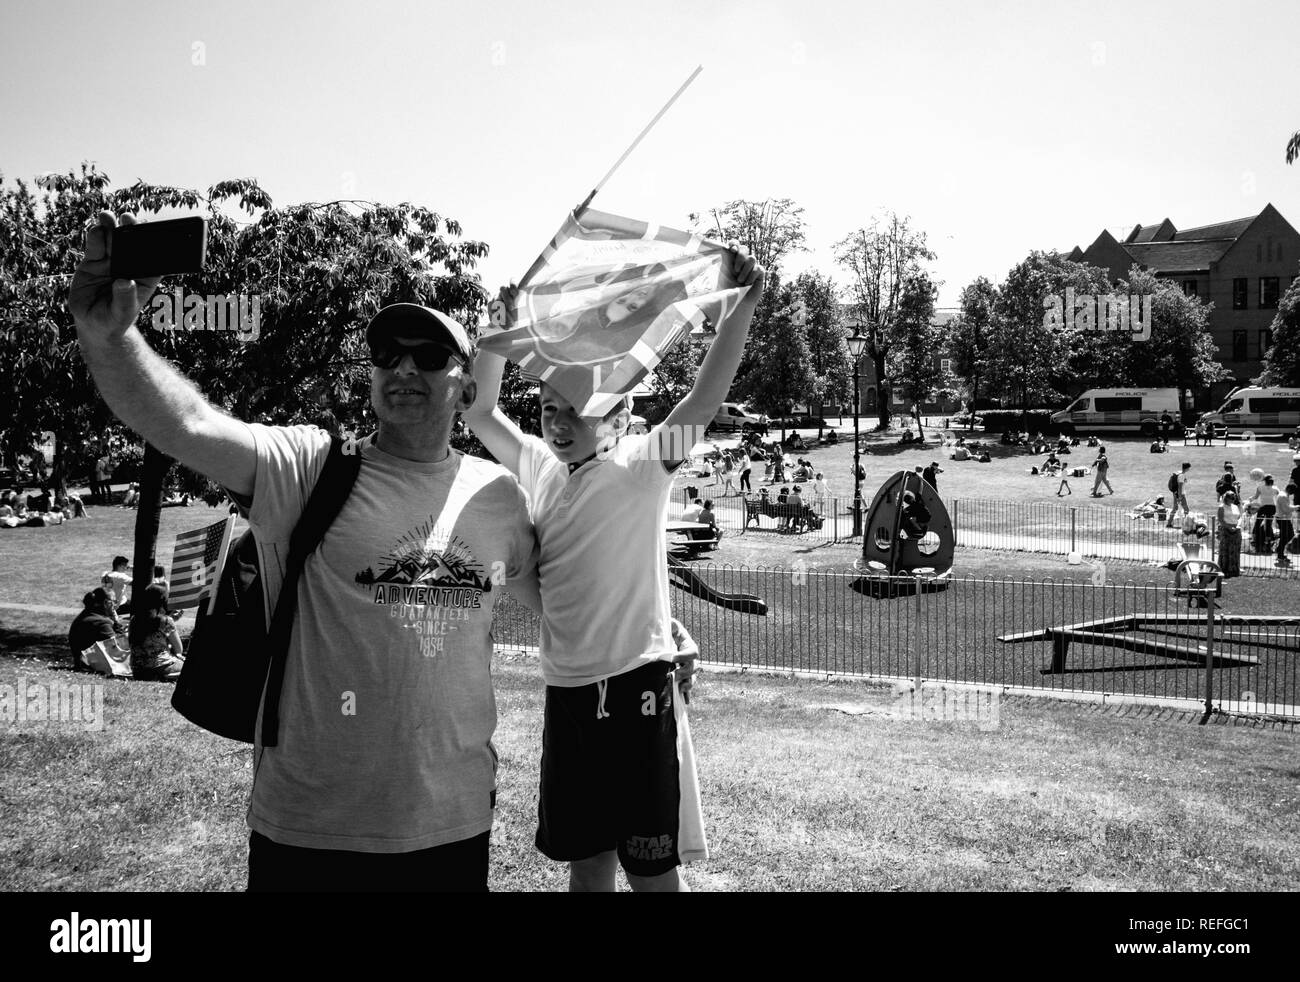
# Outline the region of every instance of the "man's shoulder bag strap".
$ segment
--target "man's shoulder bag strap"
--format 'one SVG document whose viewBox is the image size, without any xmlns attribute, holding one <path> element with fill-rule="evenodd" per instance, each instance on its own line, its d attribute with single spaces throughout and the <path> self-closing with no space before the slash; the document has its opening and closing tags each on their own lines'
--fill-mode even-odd
<svg viewBox="0 0 1300 982">
<path fill-rule="evenodd" d="M 361 456 L 358 448 L 345 453 L 343 441 L 334 435 L 326 460 L 302 514 L 293 531 L 282 584 L 267 639 L 270 655 L 262 718 L 262 746 L 276 746 L 278 740 L 279 704 L 292 628 L 296 612 L 298 585 L 307 559 L 319 545 L 349 496 L 360 469 Z"/>
</svg>

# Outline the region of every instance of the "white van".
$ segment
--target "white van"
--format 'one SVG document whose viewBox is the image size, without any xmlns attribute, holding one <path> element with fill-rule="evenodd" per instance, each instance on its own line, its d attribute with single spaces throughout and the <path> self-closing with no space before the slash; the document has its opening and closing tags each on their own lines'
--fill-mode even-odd
<svg viewBox="0 0 1300 982">
<path fill-rule="evenodd" d="M 715 414 L 711 425 L 712 429 L 732 431 L 753 430 L 763 434 L 767 432 L 769 421 L 768 417 L 751 412 L 745 405 L 741 404 L 723 402 Z"/>
<path fill-rule="evenodd" d="M 1052 414 L 1051 420 L 1066 436 L 1075 432 L 1092 433 L 1113 433 L 1134 432 L 1151 438 L 1160 432 L 1160 417 L 1167 411 L 1174 422 L 1174 429 L 1182 436 L 1178 391 L 1175 387 L 1154 389 L 1089 389 L 1063 410 Z"/>
<path fill-rule="evenodd" d="M 1276 388 L 1242 387 L 1231 392 L 1219 410 L 1202 415 L 1201 421 L 1226 429 L 1228 435 L 1239 435 L 1249 431 L 1259 436 L 1290 435 L 1300 426 L 1300 388 Z"/>
</svg>

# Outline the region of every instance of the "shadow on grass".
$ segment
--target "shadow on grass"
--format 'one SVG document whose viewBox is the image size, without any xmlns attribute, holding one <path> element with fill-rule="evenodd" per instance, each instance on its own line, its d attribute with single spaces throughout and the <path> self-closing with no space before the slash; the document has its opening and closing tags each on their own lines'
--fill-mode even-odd
<svg viewBox="0 0 1300 982">
<path fill-rule="evenodd" d="M 70 654 L 65 636 L 34 632 L 29 630 L 0 628 L 0 657 L 33 658 L 47 659 L 70 663 Z"/>
</svg>

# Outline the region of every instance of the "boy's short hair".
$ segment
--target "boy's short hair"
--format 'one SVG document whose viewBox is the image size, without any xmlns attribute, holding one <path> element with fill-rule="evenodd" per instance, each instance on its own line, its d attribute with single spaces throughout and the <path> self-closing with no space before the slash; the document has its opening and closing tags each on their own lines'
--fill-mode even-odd
<svg viewBox="0 0 1300 982">
<path fill-rule="evenodd" d="M 120 566 L 128 566 L 129 562 L 128 558 L 124 556 L 118 555 L 113 558 L 112 563 L 112 569 L 115 570 Z"/>
</svg>

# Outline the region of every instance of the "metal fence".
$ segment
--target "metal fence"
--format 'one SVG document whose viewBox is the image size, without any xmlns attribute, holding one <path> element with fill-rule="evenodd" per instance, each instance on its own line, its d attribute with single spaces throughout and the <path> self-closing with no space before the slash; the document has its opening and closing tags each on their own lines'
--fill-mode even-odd
<svg viewBox="0 0 1300 982">
<path fill-rule="evenodd" d="M 1250 601 L 1224 599 L 1225 609 L 1206 609 L 1167 586 L 1117 586 L 965 577 L 932 584 L 905 577 L 870 580 L 851 574 L 692 563 L 691 570 L 718 592 L 752 594 L 767 603 L 766 617 L 737 613 L 674 589 L 673 610 L 698 640 L 704 661 L 733 667 L 845 676 L 973 683 L 1005 689 L 1130 698 L 1189 708 L 1210 704 L 1219 711 L 1300 719 L 1300 613 L 1259 619 L 1243 609 Z M 498 645 L 529 649 L 537 644 L 537 618 L 507 601 L 500 608 L 493 632 Z"/>
<path fill-rule="evenodd" d="M 1180 526 L 1170 530 L 1160 517 L 1136 517 L 1122 509 L 1090 505 L 963 498 L 946 501 L 958 547 L 1023 551 L 1063 555 L 1075 552 L 1087 557 L 1135 562 L 1163 563 L 1182 556 L 1182 543 L 1199 542 L 1212 559 L 1218 556 L 1217 518 L 1213 515 L 1204 516 L 1205 535 L 1185 534 Z M 813 504 L 824 519 L 821 529 L 782 530 L 776 518 L 764 516 L 747 524 L 745 498 L 737 495 L 709 498 L 710 486 L 698 487 L 701 496 L 710 499 L 719 525 L 731 534 L 770 533 L 793 536 L 807 545 L 851 541 L 853 527 L 851 498 L 831 498 L 819 503 L 805 496 L 804 504 Z M 1298 568 L 1277 568 L 1274 554 L 1249 552 L 1250 522 L 1243 521 L 1242 573 L 1300 579 L 1300 555 L 1294 559 Z M 682 489 L 674 515 L 688 504 L 691 497 Z M 862 508 L 864 522 L 872 499 L 864 495 Z"/>
</svg>

